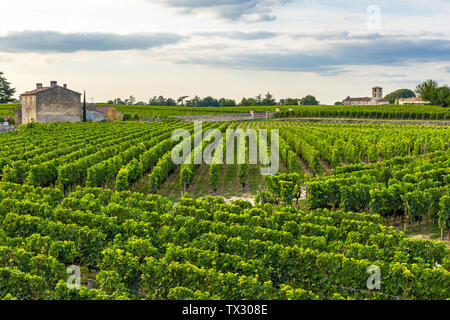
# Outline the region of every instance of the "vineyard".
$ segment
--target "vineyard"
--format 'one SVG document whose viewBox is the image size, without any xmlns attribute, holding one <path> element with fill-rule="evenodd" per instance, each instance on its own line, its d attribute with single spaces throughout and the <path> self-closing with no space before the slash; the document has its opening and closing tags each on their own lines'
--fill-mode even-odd
<svg viewBox="0 0 450 320">
<path fill-rule="evenodd" d="M 287 320 L 310 314 L 322 319 L 329 313 L 360 317 L 383 312 L 410 320 L 409 313 L 448 311 L 450 292 L 450 0 L 419 1 L 168 0 L 80 1 L 76 3 L 45 1 L 3 1 L 0 46 L 0 307 L 10 307 L 13 315 L 36 308 L 35 314 L 50 315 L 58 304 L 69 313 L 102 319 L 120 312 L 137 313 L 170 320 L 230 319 Z"/>
<path fill-rule="evenodd" d="M 116 122 L 33 125 L 0 135 L 0 299 L 228 299 L 389 299 L 450 299 L 450 254 L 445 242 L 410 238 L 403 232 L 413 227 L 439 228 L 441 240 L 450 239 L 450 131 L 448 126 L 306 123 L 277 121 L 231 122 L 206 122 L 199 131 L 193 123 L 173 121 L 159 122 Z M 267 141 L 259 146 L 259 158 L 254 162 L 248 153 L 256 147 L 250 136 L 240 135 L 240 146 L 229 145 L 231 128 L 249 134 L 255 129 L 257 142 L 267 132 Z M 273 166 L 276 153 L 271 140 L 279 132 L 279 174 L 262 176 L 260 172 Z M 68 266 L 79 266 L 81 274 L 81 289 L 68 288 Z M 378 269 L 382 280 L 379 288 L 367 288 L 370 268 Z M 185 139 L 172 139 L 172 132 L 184 128 Z M 210 162 L 185 161 L 205 154 L 210 156 Z M 435 119 L 442 117 L 431 107 L 422 107 Z M 174 153 L 184 159 L 179 165 L 173 162 Z M 222 135 L 216 137 L 210 129 L 217 129 Z M 242 194 L 251 197 L 253 202 L 243 200 Z"/>
<path fill-rule="evenodd" d="M 16 107 L 20 107 L 20 104 L 0 104 L 0 118 L 9 117 L 13 117 L 14 115 L 14 108 Z"/>
<path fill-rule="evenodd" d="M 365 106 L 329 106 L 291 106 L 293 110 L 289 112 L 289 106 L 279 106 L 280 112 L 277 116 L 282 118 L 289 117 L 307 118 L 311 117 L 315 118 L 319 117 L 350 118 L 387 119 L 435 120 L 450 120 L 450 111 L 444 108 L 435 106 L 419 106 L 397 105 Z M 229 107 L 194 107 L 172 106 L 140 106 L 114 105 L 120 112 L 128 114 L 137 114 L 141 117 L 149 117 L 153 118 L 162 117 L 170 117 L 194 115 L 225 114 L 248 114 L 252 109 L 256 112 L 264 112 L 267 110 L 276 111 L 277 106 L 261 106 L 249 107 L 245 106 Z"/>
<path fill-rule="evenodd" d="M 309 106 L 291 106 L 293 110 L 289 112 L 289 106 L 279 106 L 280 112 L 276 117 L 285 118 L 349 118 L 372 119 L 443 120 L 450 121 L 450 111 L 445 108 L 434 106 L 383 105 L 379 106 L 327 106 L 323 105 Z M 265 112 L 268 108 L 272 112 L 276 112 L 277 106 L 260 106 L 250 107 L 246 106 L 226 107 L 196 107 L 174 106 L 154 106 L 132 105 L 113 105 L 123 114 L 127 114 L 132 116 L 137 115 L 141 118 L 171 118 L 181 116 L 210 115 L 217 114 L 248 114 L 252 109 L 256 112 Z M 0 117 L 14 117 L 13 108 L 21 106 L 19 104 L 0 104 Z M 107 104 L 98 104 L 98 106 L 112 106 Z"/>
</svg>

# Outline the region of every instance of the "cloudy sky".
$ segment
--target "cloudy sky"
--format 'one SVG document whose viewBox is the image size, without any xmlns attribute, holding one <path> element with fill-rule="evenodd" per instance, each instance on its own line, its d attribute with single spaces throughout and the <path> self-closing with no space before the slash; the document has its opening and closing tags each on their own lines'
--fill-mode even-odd
<svg viewBox="0 0 450 320">
<path fill-rule="evenodd" d="M 422 80 L 430 78 L 450 85 L 450 0 L 374 0 L 370 1 L 328 0 L 89 0 L 66 1 L 46 0 L 34 1 L 0 1 L 1 22 L 0 29 L 0 68 L 20 93 L 34 88 L 36 82 L 47 84 L 53 79 L 78 91 L 87 90 L 89 100 L 104 101 L 118 97 L 126 98 L 133 94 L 138 100 L 147 101 L 151 96 L 162 95 L 176 98 L 183 95 L 222 96 L 238 99 L 270 91 L 276 98 L 299 97 L 312 93 L 323 103 L 330 104 L 349 96 L 369 96 L 373 85 L 381 85 L 387 93 L 399 88 L 414 88 Z"/>
</svg>

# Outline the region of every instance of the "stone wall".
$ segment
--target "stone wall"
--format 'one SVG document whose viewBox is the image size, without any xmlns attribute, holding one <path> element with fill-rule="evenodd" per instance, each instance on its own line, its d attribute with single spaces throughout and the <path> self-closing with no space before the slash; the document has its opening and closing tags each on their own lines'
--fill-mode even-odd
<svg viewBox="0 0 450 320">
<path fill-rule="evenodd" d="M 80 94 L 70 90 L 65 89 L 61 87 L 55 87 L 50 90 L 42 92 L 37 95 L 36 108 L 37 117 L 36 122 L 44 123 L 57 122 L 81 122 L 82 118 L 82 105 L 80 99 Z"/>
<path fill-rule="evenodd" d="M 22 124 L 22 107 L 18 107 L 14 108 L 14 117 L 15 125 L 17 126 L 21 124 Z"/>
<path fill-rule="evenodd" d="M 21 96 L 21 100 L 22 110 L 21 115 L 22 113 L 22 120 L 21 122 L 25 124 L 31 122 L 35 122 L 36 120 L 36 96 L 32 95 L 33 96 L 26 95 L 25 96 Z"/>
</svg>

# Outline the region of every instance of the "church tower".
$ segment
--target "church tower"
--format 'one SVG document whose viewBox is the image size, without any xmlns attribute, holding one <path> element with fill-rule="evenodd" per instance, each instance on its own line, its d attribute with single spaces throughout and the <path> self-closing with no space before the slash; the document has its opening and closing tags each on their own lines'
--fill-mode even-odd
<svg viewBox="0 0 450 320">
<path fill-rule="evenodd" d="M 383 99 L 383 97 L 382 88 L 378 86 L 374 87 L 373 86 L 372 93 L 372 99 L 375 100 L 379 100 Z"/>
</svg>

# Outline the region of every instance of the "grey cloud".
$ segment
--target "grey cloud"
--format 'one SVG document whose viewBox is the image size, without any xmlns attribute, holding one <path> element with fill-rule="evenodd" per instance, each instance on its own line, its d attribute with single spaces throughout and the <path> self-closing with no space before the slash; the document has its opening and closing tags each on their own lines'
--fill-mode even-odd
<svg viewBox="0 0 450 320">
<path fill-rule="evenodd" d="M 107 51 L 118 50 L 147 49 L 175 43 L 179 42 L 183 37 L 177 34 L 165 33 L 141 33 L 122 35 L 111 33 L 63 33 L 52 31 L 23 31 L 19 32 L 12 32 L 6 35 L 0 37 L 0 51 L 7 52 L 42 52 L 40 53 L 53 52 L 65 53 L 85 50 L 88 51 Z"/>
<path fill-rule="evenodd" d="M 179 9 L 183 13 L 192 13 L 200 9 L 206 9 L 215 12 L 218 17 L 233 21 L 236 20 L 245 20 L 248 22 L 256 22 L 271 21 L 276 19 L 276 17 L 273 13 L 275 7 L 281 6 L 291 1 L 292 0 L 217 0 L 213 1 L 207 0 L 146 0 L 149 2 L 154 2 L 162 4 L 162 5 Z"/>
<path fill-rule="evenodd" d="M 177 61 L 183 63 L 191 63 L 218 66 L 239 69 L 252 69 L 261 70 L 315 72 L 315 73 L 332 75 L 344 72 L 347 66 L 356 65 L 401 65 L 425 62 L 450 61 L 450 40 L 375 40 L 370 42 L 344 43 L 333 44 L 319 52 L 311 52 L 269 53 L 260 53 L 229 55 L 221 59 L 194 58 L 187 60 Z"/>
<path fill-rule="evenodd" d="M 247 32 L 235 31 L 201 31 L 191 34 L 194 35 L 208 37 L 218 37 L 230 39 L 245 40 L 261 40 L 274 38 L 279 35 L 278 33 L 265 31 L 251 31 Z"/>
</svg>

